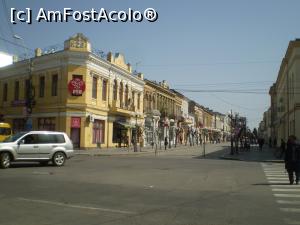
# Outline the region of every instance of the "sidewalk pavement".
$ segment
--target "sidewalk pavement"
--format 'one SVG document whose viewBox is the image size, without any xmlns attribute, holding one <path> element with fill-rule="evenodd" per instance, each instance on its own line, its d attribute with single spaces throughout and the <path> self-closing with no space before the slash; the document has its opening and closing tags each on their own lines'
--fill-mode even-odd
<svg viewBox="0 0 300 225">
<path fill-rule="evenodd" d="M 138 151 L 136 152 L 133 151 L 133 146 L 129 147 L 124 147 L 116 148 L 118 147 L 112 148 L 104 148 L 98 149 L 100 148 L 94 149 L 84 150 L 80 149 L 78 150 L 74 150 L 76 156 L 77 155 L 100 156 L 110 156 L 131 155 L 151 154 L 155 154 L 155 146 L 152 150 L 152 147 L 150 146 L 143 147 L 140 151 L 140 147 L 138 145 Z M 173 145 L 172 148 L 168 148 L 165 150 L 163 145 L 162 144 L 161 149 L 158 145 L 157 151 L 158 155 L 161 152 L 167 152 L 179 150 L 199 148 L 200 147 L 196 145 L 194 146 L 186 145 L 188 146 L 183 145 L 179 145 L 175 148 Z"/>
<path fill-rule="evenodd" d="M 269 148 L 268 146 L 264 146 L 263 150 L 261 151 L 260 152 L 258 146 L 251 146 L 251 147 L 250 151 L 244 151 L 246 150 L 240 151 L 239 149 L 239 154 L 236 154 L 236 153 L 233 155 L 230 154 L 230 148 L 229 146 L 228 152 L 219 158 L 225 159 L 232 160 L 248 161 L 259 162 L 268 162 L 283 163 L 284 161 L 283 159 L 279 159 L 274 156 L 274 153 L 275 149 L 273 148 Z"/>
</svg>

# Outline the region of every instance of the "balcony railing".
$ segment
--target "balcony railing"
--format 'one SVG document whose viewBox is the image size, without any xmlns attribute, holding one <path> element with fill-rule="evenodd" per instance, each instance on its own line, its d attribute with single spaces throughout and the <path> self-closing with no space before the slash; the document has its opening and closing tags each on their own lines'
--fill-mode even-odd
<svg viewBox="0 0 300 225">
<path fill-rule="evenodd" d="M 136 111 L 136 106 L 132 104 L 126 105 L 124 102 L 120 104 L 120 102 L 117 102 L 115 99 L 112 104 L 112 107 L 110 107 L 116 110 L 120 109 L 130 111 Z"/>
</svg>

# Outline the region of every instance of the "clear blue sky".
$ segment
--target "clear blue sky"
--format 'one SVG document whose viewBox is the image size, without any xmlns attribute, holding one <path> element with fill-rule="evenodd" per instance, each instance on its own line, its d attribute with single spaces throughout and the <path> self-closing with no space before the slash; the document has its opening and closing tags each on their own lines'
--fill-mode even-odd
<svg viewBox="0 0 300 225">
<path fill-rule="evenodd" d="M 154 0 L 150 1 L 132 0 L 111 0 L 107 1 L 93 0 L 80 1 L 76 0 L 54 0 L 50 1 L 22 0 L 6 0 L 8 11 L 12 7 L 22 9 L 29 7 L 36 12 L 39 8 L 43 7 L 49 10 L 57 10 L 67 7 L 79 10 L 99 9 L 103 7 L 112 10 L 124 10 L 129 7 L 134 9 L 143 10 L 149 7 L 155 8 L 159 14 L 158 22 L 152 23 L 145 22 L 139 23 L 46 23 L 20 24 L 12 26 L 13 31 L 24 38 L 26 45 L 31 48 L 44 47 L 62 42 L 77 32 L 83 32 L 90 40 L 93 46 L 106 52 L 110 51 L 123 53 L 128 61 L 133 65 L 139 61 L 138 69 L 149 79 L 158 81 L 164 79 L 168 81 L 172 88 L 205 90 L 210 89 L 236 89 L 240 90 L 263 89 L 266 94 L 195 93 L 183 93 L 188 97 L 216 111 L 225 113 L 232 109 L 248 117 L 251 128 L 256 127 L 261 119 L 263 111 L 267 109 L 270 101 L 267 93 L 270 86 L 276 79 L 281 60 L 285 53 L 289 41 L 300 37 L 299 23 L 300 19 L 300 0 L 205 0 L 188 0 L 182 1 L 172 0 Z M 3 1 L 1 1 L 0 17 L 1 25 L 0 36 L 12 40 L 7 22 L 9 19 L 4 12 Z M 18 49 L 0 41 L 0 50 L 8 50 L 15 53 Z"/>
</svg>

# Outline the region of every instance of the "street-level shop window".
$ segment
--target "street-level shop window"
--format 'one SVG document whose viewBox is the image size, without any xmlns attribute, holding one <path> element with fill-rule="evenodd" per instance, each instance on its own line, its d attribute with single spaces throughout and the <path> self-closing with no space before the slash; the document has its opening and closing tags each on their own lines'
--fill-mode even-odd
<svg viewBox="0 0 300 225">
<path fill-rule="evenodd" d="M 45 77 L 43 76 L 41 76 L 39 80 L 39 97 L 42 97 L 40 98 L 44 97 L 45 85 Z"/>
<path fill-rule="evenodd" d="M 127 146 L 128 146 L 129 142 L 129 138 L 127 134 L 128 130 L 128 129 L 116 122 L 114 122 L 113 125 L 113 135 L 112 139 L 113 143 L 118 143 L 118 146 L 121 147 L 122 145 Z"/>
<path fill-rule="evenodd" d="M 103 80 L 102 95 L 102 100 L 105 101 L 107 100 L 107 80 Z"/>
<path fill-rule="evenodd" d="M 20 119 L 13 119 L 13 132 L 14 134 L 22 131 L 25 131 L 25 126 L 26 120 L 22 118 L 18 118 Z"/>
<path fill-rule="evenodd" d="M 54 117 L 50 117 L 48 118 L 38 118 L 38 129 L 40 130 L 55 131 L 55 119 Z"/>
<path fill-rule="evenodd" d="M 105 121 L 101 120 L 94 120 L 93 127 L 93 144 L 101 143 L 102 145 L 104 142 L 105 125 Z"/>
<path fill-rule="evenodd" d="M 3 101 L 6 102 L 7 101 L 8 89 L 8 84 L 6 83 L 4 83 L 3 90 Z"/>
<path fill-rule="evenodd" d="M 97 99 L 97 78 L 95 77 L 93 77 L 92 90 L 92 97 L 93 99 Z"/>
<path fill-rule="evenodd" d="M 19 100 L 19 81 L 15 81 L 15 90 L 14 91 L 15 95 L 14 96 L 14 100 Z"/>
<path fill-rule="evenodd" d="M 57 96 L 58 84 L 58 75 L 56 74 L 54 75 L 52 75 L 52 96 Z"/>
</svg>

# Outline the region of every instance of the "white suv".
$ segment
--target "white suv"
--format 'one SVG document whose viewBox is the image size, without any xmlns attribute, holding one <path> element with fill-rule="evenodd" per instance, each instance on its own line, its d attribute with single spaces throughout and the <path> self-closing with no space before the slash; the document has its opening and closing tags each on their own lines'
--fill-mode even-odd
<svg viewBox="0 0 300 225">
<path fill-rule="evenodd" d="M 66 133 L 59 132 L 43 131 L 32 131 L 28 132 L 22 132 L 11 136 L 3 141 L 0 145 L 0 168 L 8 168 L 12 161 L 35 161 L 39 162 L 45 166 L 50 160 L 56 166 L 63 166 L 67 158 L 71 158 L 74 154 L 73 145 Z"/>
</svg>

